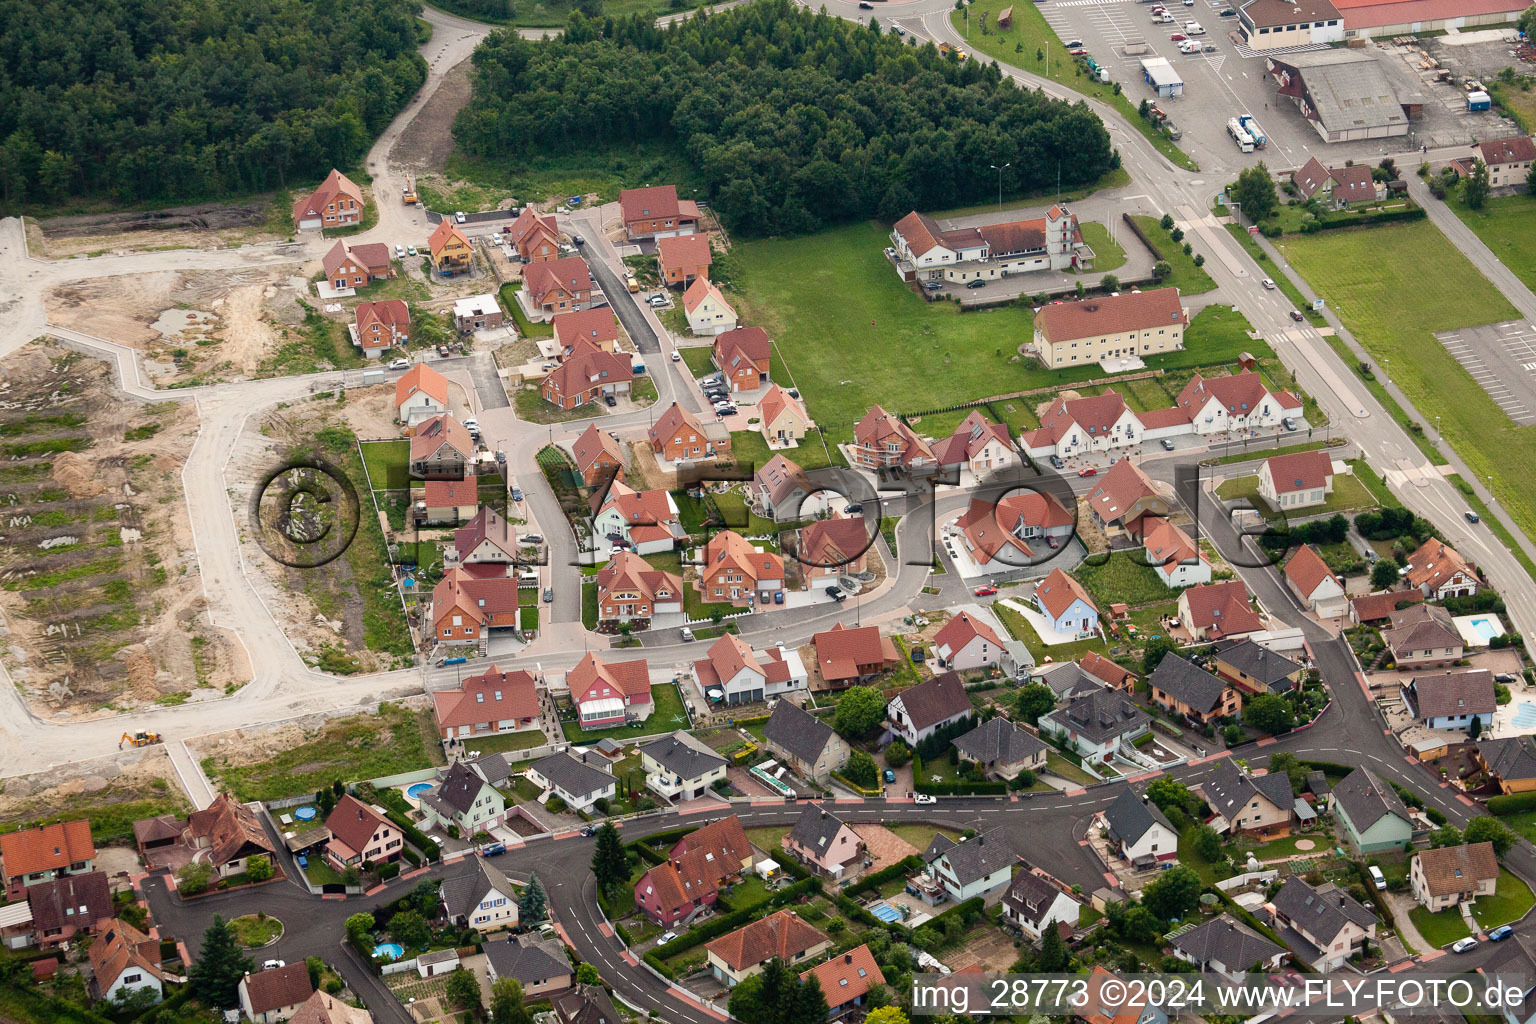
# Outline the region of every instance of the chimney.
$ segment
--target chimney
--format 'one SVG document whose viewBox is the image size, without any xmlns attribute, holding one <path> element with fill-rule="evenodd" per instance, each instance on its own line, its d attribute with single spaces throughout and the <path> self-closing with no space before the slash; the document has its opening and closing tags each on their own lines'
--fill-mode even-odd
<svg viewBox="0 0 1536 1024">
<path fill-rule="evenodd" d="M 845 964 L 851 965 L 852 961 L 851 951 L 845 954 L 845 958 L 844 960 Z"/>
</svg>

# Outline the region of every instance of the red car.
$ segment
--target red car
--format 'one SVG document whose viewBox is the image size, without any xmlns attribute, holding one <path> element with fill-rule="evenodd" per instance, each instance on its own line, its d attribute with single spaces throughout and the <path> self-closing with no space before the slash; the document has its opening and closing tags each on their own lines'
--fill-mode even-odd
<svg viewBox="0 0 1536 1024">
<path fill-rule="evenodd" d="M 1089 466 L 1080 470 L 1078 474 L 1081 477 L 1090 477 L 1096 475 L 1097 471 L 1096 467 Z"/>
<path fill-rule="evenodd" d="M 1088 56 L 1088 49 L 1079 47 L 1077 48 L 1073 48 L 1069 50 L 1069 54 L 1073 56 Z"/>
<path fill-rule="evenodd" d="M 990 586 L 982 586 L 975 589 L 974 595 L 980 597 L 997 595 L 998 591 L 997 588 Z"/>
<path fill-rule="evenodd" d="M 1170 40 L 1174 42 L 1181 42 L 1187 40 L 1189 37 L 1182 33 L 1175 33 L 1170 36 Z"/>
</svg>

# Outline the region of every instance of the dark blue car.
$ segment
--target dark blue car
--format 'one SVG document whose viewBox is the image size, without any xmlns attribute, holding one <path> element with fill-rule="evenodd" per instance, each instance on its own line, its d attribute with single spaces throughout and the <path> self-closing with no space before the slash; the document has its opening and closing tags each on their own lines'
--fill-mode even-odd
<svg viewBox="0 0 1536 1024">
<path fill-rule="evenodd" d="M 1513 930 L 1512 926 L 1506 924 L 1495 929 L 1489 932 L 1487 937 L 1489 941 L 1494 942 L 1502 941 L 1508 938 L 1513 934 Z"/>
</svg>

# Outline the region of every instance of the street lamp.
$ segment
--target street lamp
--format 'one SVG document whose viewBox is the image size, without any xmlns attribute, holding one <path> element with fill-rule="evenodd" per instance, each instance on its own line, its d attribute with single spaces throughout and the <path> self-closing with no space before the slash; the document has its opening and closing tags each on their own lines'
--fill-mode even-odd
<svg viewBox="0 0 1536 1024">
<path fill-rule="evenodd" d="M 999 212 L 1002 213 L 1002 179 L 1003 171 L 1011 166 L 1011 162 L 1000 166 L 996 165 L 990 165 L 992 169 L 998 172 L 998 194 Z"/>
</svg>

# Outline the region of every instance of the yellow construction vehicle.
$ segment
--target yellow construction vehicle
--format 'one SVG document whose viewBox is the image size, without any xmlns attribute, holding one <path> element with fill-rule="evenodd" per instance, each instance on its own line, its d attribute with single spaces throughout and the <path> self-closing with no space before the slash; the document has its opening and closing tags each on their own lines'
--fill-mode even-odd
<svg viewBox="0 0 1536 1024">
<path fill-rule="evenodd" d="M 123 733 L 119 743 L 119 750 L 126 743 L 134 747 L 139 747 L 158 744 L 162 740 L 158 733 L 143 731 L 139 731 L 133 734 Z"/>
<path fill-rule="evenodd" d="M 408 205 L 415 205 L 418 201 L 418 196 L 412 184 L 411 178 L 406 176 L 402 197 L 402 202 Z"/>
</svg>

